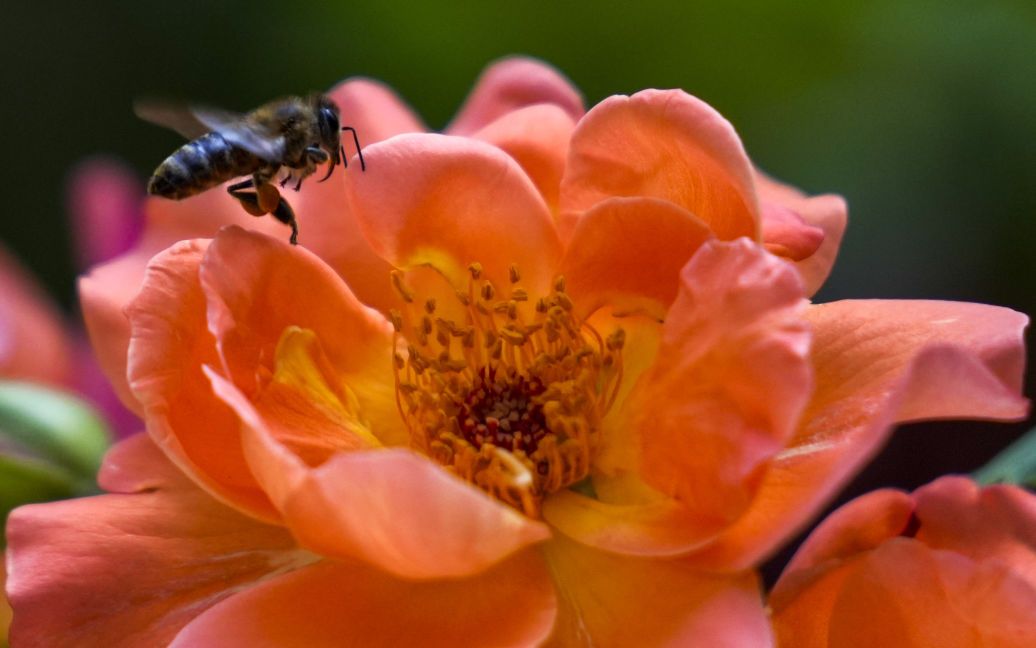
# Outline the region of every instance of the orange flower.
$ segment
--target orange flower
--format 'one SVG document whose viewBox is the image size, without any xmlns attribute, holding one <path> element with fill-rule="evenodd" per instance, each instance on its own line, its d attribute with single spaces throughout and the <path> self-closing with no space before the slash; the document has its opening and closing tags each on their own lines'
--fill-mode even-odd
<svg viewBox="0 0 1036 648">
<path fill-rule="evenodd" d="M 979 487 L 964 477 L 943 477 L 910 494 L 890 489 L 875 491 L 846 504 L 830 516 L 810 535 L 786 569 L 770 597 L 773 619 L 781 645 L 800 647 L 845 646 L 962 647 L 976 646 L 1028 647 L 1036 643 L 1036 496 L 1016 486 Z"/>
<path fill-rule="evenodd" d="M 844 302 L 812 307 L 806 300 L 830 269 L 846 214 L 837 197 L 807 198 L 756 174 L 731 126 L 705 103 L 676 90 L 609 98 L 582 116 L 578 97 L 552 70 L 514 59 L 490 70 L 449 130 L 457 135 L 402 134 L 365 147 L 368 170 L 299 194 L 303 248 L 238 227 L 223 228 L 213 239 L 180 242 L 151 259 L 140 293 L 120 318 L 146 247 L 83 280 L 84 310 L 109 367 L 129 366 L 123 386 L 147 420 L 148 432 L 113 449 L 99 477 L 109 496 L 20 509 L 10 523 L 13 634 L 27 646 L 91 641 L 98 645 L 389 645 L 659 644 L 768 645 L 770 634 L 753 567 L 808 519 L 876 451 L 896 421 L 955 416 L 1020 419 L 1028 406 L 1020 391 L 1024 316 L 1001 308 L 943 302 Z M 419 125 L 384 89 L 365 81 L 348 83 L 333 94 L 368 139 L 417 129 Z M 215 192 L 196 199 L 193 209 L 225 210 L 226 199 Z M 114 609 L 109 596 L 128 588 L 132 604 Z M 153 214 L 189 210 L 183 206 L 152 204 Z"/>
</svg>

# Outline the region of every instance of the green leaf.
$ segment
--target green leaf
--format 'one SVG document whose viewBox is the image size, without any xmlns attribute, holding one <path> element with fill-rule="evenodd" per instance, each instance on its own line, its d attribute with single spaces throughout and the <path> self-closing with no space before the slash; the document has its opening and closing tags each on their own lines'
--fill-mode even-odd
<svg viewBox="0 0 1036 648">
<path fill-rule="evenodd" d="M 29 383 L 0 381 L 0 454 L 19 461 L 35 460 L 49 465 L 59 472 L 65 471 L 75 478 L 92 480 L 100 465 L 101 459 L 110 442 L 111 436 L 104 422 L 88 405 L 68 394 Z"/>
<path fill-rule="evenodd" d="M 984 466 L 974 473 L 975 480 L 983 484 L 1005 483 L 1019 485 L 1031 488 L 1036 488 L 1036 429 L 1033 429 L 1009 446 Z"/>
</svg>

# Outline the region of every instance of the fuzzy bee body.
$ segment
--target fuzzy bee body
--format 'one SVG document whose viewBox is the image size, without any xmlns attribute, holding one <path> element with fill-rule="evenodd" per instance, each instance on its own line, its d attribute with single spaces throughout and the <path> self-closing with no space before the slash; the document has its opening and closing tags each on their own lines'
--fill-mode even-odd
<svg viewBox="0 0 1036 648">
<path fill-rule="evenodd" d="M 136 112 L 144 119 L 176 130 L 190 140 L 165 159 L 154 172 L 148 184 L 148 194 L 176 200 L 187 198 L 237 178 L 247 176 L 245 180 L 228 186 L 227 191 L 252 216 L 271 215 L 292 228 L 290 243 L 297 243 L 298 228 L 293 210 L 272 183 L 283 169 L 287 170 L 280 183 L 281 187 L 294 180 L 294 191 L 300 190 L 303 181 L 315 172 L 318 166 L 327 163 L 327 172 L 320 182 L 328 179 L 338 164 L 347 165 L 347 157 L 340 141 L 340 131 L 351 130 L 363 171 L 365 166 L 355 130 L 349 127 L 340 128 L 338 107 L 325 95 L 315 94 L 308 97 L 287 97 L 270 102 L 244 115 L 203 107 L 184 108 L 160 104 L 137 103 Z"/>
<path fill-rule="evenodd" d="M 149 194 L 177 200 L 192 196 L 217 186 L 235 178 L 255 173 L 270 163 L 247 151 L 228 142 L 219 132 L 211 132 L 187 143 L 170 155 L 155 171 L 149 182 L 147 189 Z"/>
</svg>

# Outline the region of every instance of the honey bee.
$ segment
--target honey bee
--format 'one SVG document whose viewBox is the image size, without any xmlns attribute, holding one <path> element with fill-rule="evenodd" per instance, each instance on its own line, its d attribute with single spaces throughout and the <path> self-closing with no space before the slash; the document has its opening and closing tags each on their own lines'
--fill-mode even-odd
<svg viewBox="0 0 1036 648">
<path fill-rule="evenodd" d="M 363 171 L 365 166 L 355 128 L 340 126 L 339 109 L 327 96 L 318 93 L 305 97 L 290 96 L 272 101 L 246 114 L 240 114 L 207 107 L 183 107 L 151 102 L 137 102 L 134 107 L 138 116 L 145 120 L 174 130 L 191 140 L 173 153 L 161 163 L 150 178 L 147 189 L 149 194 L 179 200 L 202 192 L 235 178 L 251 176 L 226 188 L 229 194 L 240 202 L 245 211 L 254 216 L 272 215 L 279 221 L 291 227 L 290 244 L 297 244 L 298 226 L 293 210 L 273 184 L 283 169 L 279 184 L 281 188 L 294 180 L 294 191 L 300 190 L 303 181 L 315 172 L 319 164 L 328 163 L 327 172 L 319 182 L 327 180 L 339 163 L 347 167 L 348 159 L 339 138 L 342 131 L 351 132 Z"/>
</svg>

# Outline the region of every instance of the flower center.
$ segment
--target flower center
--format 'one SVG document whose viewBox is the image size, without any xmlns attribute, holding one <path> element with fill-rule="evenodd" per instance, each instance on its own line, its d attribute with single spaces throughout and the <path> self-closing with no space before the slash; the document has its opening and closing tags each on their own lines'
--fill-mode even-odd
<svg viewBox="0 0 1036 648">
<path fill-rule="evenodd" d="M 468 290 L 457 293 L 463 316 L 452 320 L 438 315 L 435 300 L 425 300 L 422 307 L 399 273 L 393 273 L 393 283 L 406 305 L 404 311 L 390 314 L 397 334 L 395 365 L 397 402 L 410 431 L 412 445 L 493 497 L 537 517 L 543 496 L 585 479 L 598 444 L 600 422 L 614 400 L 620 383 L 624 333 L 620 328 L 605 339 L 588 323 L 575 316 L 561 276 L 547 295 L 533 301 L 520 285 L 520 272 L 512 265 L 507 296 L 499 295 L 493 283 L 482 279 L 482 267 L 477 263 L 469 266 Z"/>
</svg>

